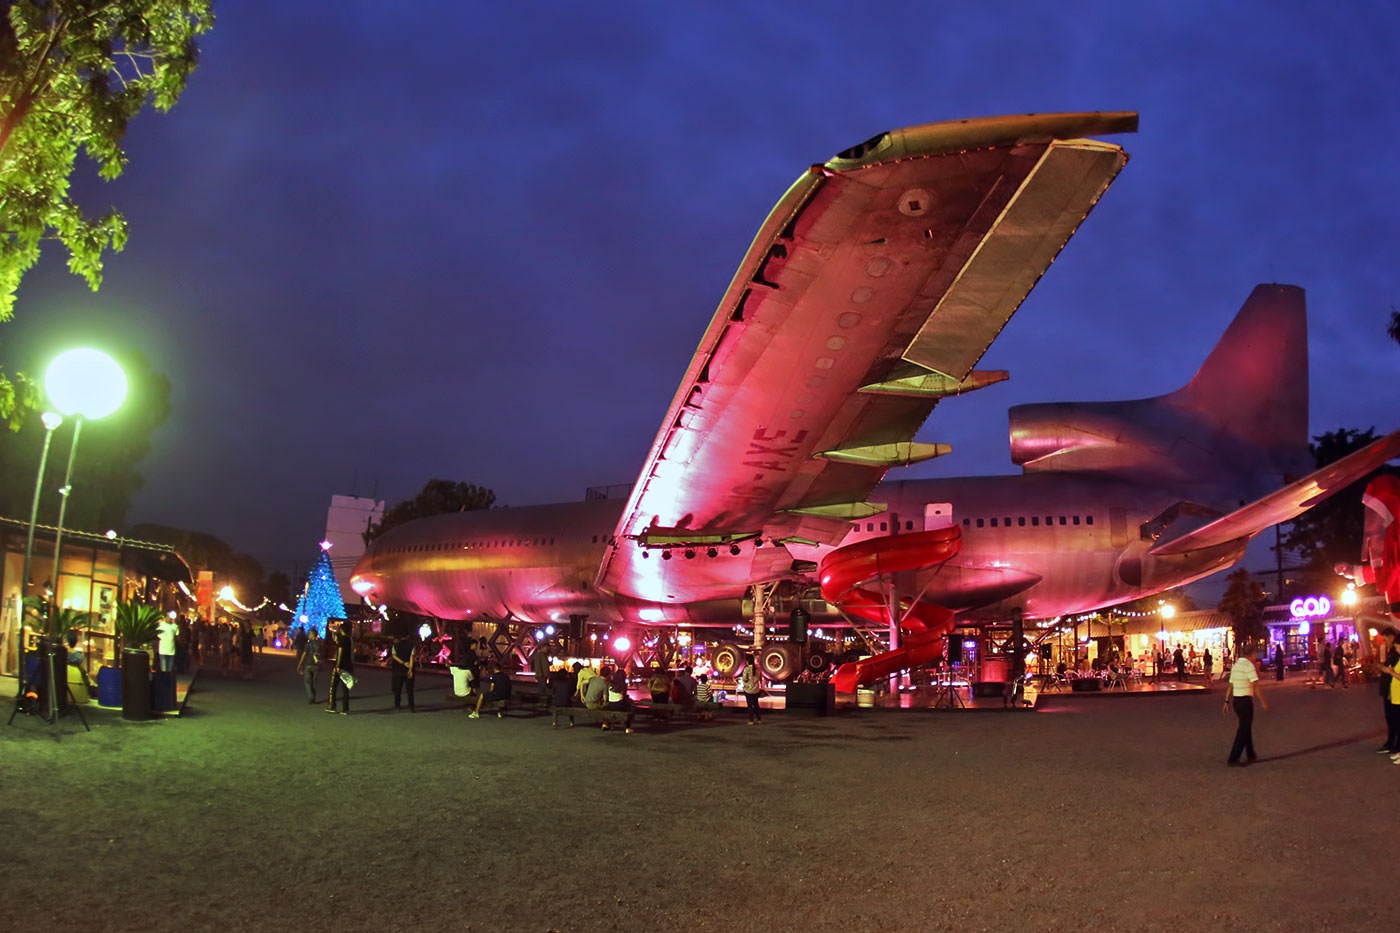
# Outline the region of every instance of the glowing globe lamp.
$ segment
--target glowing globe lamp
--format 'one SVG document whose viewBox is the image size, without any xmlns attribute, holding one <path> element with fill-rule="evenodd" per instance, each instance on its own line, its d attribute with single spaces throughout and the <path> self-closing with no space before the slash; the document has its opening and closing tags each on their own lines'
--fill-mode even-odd
<svg viewBox="0 0 1400 933">
<path fill-rule="evenodd" d="M 116 411 L 123 403 L 128 391 L 127 379 L 121 367 L 107 354 L 91 348 L 78 348 L 66 351 L 54 359 L 46 371 L 44 385 L 49 401 L 58 411 L 70 416 L 79 416 L 89 419 L 100 419 Z"/>
</svg>

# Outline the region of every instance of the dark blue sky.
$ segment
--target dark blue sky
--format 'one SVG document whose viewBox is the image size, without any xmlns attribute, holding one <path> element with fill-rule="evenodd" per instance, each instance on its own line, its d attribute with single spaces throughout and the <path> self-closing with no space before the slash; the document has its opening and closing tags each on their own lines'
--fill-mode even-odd
<svg viewBox="0 0 1400 933">
<path fill-rule="evenodd" d="M 310 565 L 332 493 L 407 498 L 432 476 L 478 482 L 510 505 L 579 499 L 587 486 L 631 482 L 709 317 L 766 212 L 805 167 L 885 128 L 999 113 L 1138 109 L 1142 131 L 1118 139 L 1133 155 L 1124 172 L 981 364 L 1012 371 L 1011 382 L 939 407 L 923 435 L 956 446 L 924 475 L 1009 472 L 1005 410 L 1017 402 L 1138 397 L 1172 390 L 1189 378 L 1256 282 L 1283 281 L 1307 287 L 1311 312 L 1313 430 L 1399 427 L 1393 388 L 1400 352 L 1383 331 L 1400 297 L 1400 199 L 1394 175 L 1400 140 L 1400 8 L 1362 1 L 1335 12 L 1302 2 L 1160 3 L 1156 16 L 1124 3 L 965 4 L 731 3 L 709 5 L 421 2 L 407 6 L 339 1 L 223 4 L 187 94 L 169 115 L 143 114 L 128 133 L 129 169 L 116 184 L 83 184 L 93 211 L 114 203 L 129 217 L 132 238 L 95 296 L 68 275 L 56 250 L 26 282 L 4 343 L 35 370 L 50 350 L 77 340 L 134 342 L 173 380 L 173 411 L 143 468 L 148 481 L 129 517 L 206 530 L 276 566 Z"/>
</svg>

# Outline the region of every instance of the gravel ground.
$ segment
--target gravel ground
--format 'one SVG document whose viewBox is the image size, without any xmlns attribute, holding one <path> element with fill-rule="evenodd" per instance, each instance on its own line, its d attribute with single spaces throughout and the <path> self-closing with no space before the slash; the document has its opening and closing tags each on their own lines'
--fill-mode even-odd
<svg viewBox="0 0 1400 933">
<path fill-rule="evenodd" d="M 553 729 L 547 716 L 471 719 L 446 699 L 447 679 L 423 676 L 417 715 L 391 710 L 387 673 L 367 672 L 345 718 L 306 704 L 289 658 L 267 656 L 247 681 L 201 675 L 183 716 L 141 724 L 89 707 L 90 734 L 70 714 L 54 726 L 22 716 L 0 734 L 0 826 L 9 854 L 0 885 L 0 914 L 7 929 L 628 931 L 873 930 L 1357 929 L 1386 923 L 1391 912 L 1383 890 L 1400 769 L 1373 751 L 1383 735 L 1375 685 L 1325 691 L 1291 683 L 1270 691 L 1273 710 L 1256 718 L 1258 765 L 1225 768 L 1234 720 L 1221 714 L 1221 694 L 1044 698 L 1038 712 L 851 711 L 826 719 L 774 713 L 751 729 L 737 713 L 706 724 L 606 733 L 593 728 Z"/>
</svg>

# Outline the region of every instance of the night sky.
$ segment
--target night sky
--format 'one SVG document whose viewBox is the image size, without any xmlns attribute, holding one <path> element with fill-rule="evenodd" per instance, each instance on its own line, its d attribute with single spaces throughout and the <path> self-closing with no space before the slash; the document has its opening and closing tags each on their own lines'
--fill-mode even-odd
<svg viewBox="0 0 1400 933">
<path fill-rule="evenodd" d="M 631 483 L 710 316 L 767 211 L 805 167 L 887 128 L 1001 113 L 1129 109 L 1141 112 L 1141 132 L 1112 138 L 1133 155 L 1126 169 L 980 365 L 1011 370 L 1011 382 L 939 406 L 920 439 L 952 442 L 954 454 L 905 475 L 1009 473 L 1005 409 L 1017 403 L 1143 397 L 1186 383 L 1256 282 L 1304 285 L 1311 310 L 1312 430 L 1400 427 L 1393 390 L 1400 349 L 1384 335 L 1390 311 L 1400 305 L 1400 104 L 1400 8 L 1391 2 L 1318 3 L 1070 2 L 1024 4 L 674 3 L 247 2 L 223 3 L 188 91 L 171 114 L 142 113 L 126 137 L 131 166 L 117 183 L 82 182 L 82 199 L 93 213 L 115 203 L 131 222 L 130 246 L 109 260 L 105 286 L 95 295 L 67 273 L 55 248 L 24 283 L 13 322 L 0 330 L 6 358 L 36 372 L 54 351 L 75 343 L 136 345 L 173 381 L 173 411 L 143 466 L 147 482 L 129 517 L 207 531 L 279 569 L 309 568 L 332 493 L 402 500 L 433 476 L 489 486 L 505 506 L 580 499 L 587 486 Z"/>
</svg>

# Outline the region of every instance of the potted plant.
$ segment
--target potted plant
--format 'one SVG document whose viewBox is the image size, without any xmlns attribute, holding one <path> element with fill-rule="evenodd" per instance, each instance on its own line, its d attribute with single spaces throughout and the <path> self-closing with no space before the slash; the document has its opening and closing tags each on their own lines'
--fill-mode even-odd
<svg viewBox="0 0 1400 933">
<path fill-rule="evenodd" d="M 115 615 L 115 630 L 119 641 L 121 664 L 121 699 L 124 719 L 137 720 L 149 718 L 151 709 L 150 688 L 150 663 L 149 646 L 156 638 L 162 614 L 157 607 L 139 603 L 118 601 Z"/>
</svg>

